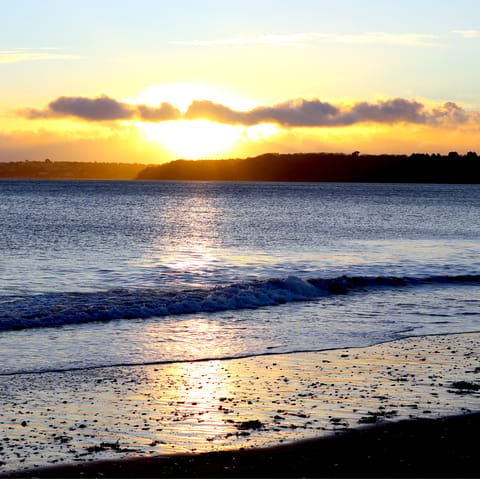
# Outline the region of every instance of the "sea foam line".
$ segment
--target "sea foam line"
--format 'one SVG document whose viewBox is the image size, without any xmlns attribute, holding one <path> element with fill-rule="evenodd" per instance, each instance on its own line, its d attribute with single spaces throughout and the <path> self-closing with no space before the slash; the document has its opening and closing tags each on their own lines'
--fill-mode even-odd
<svg viewBox="0 0 480 479">
<path fill-rule="evenodd" d="M 103 292 L 85 293 L 50 293 L 26 296 L 18 296 L 0 304 L 0 330 L 14 330 L 39 327 L 48 327 L 96 321 L 105 321 L 117 319 L 133 319 L 172 315 L 233 310 L 271 306 L 297 301 L 307 301 L 334 294 L 339 294 L 381 287 L 400 287 L 433 284 L 480 284 L 480 275 L 460 275 L 455 276 L 402 277 L 388 276 L 369 277 L 365 276 L 342 276 L 335 278 L 320 278 L 302 279 L 294 276 L 236 283 L 225 286 L 218 286 L 208 289 L 195 289 L 175 291 L 118 289 Z"/>
</svg>

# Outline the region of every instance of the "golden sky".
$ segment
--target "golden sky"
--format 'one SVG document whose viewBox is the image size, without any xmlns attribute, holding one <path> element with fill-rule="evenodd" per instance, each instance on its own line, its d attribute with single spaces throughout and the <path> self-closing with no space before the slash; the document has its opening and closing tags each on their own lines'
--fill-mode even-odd
<svg viewBox="0 0 480 479">
<path fill-rule="evenodd" d="M 334 2 L 308 0 L 286 1 L 161 1 L 157 0 L 113 1 L 20 0 L 2 4 L 6 21 L 1 31 L 0 70 L 0 161 L 31 160 L 119 161 L 157 163 L 179 158 L 215 158 L 252 156 L 268 152 L 359 151 L 366 153 L 458 152 L 479 151 L 480 68 L 476 61 L 480 44 L 480 33 L 473 20 L 480 18 L 480 3 L 475 0 L 406 2 L 341 0 Z"/>
</svg>

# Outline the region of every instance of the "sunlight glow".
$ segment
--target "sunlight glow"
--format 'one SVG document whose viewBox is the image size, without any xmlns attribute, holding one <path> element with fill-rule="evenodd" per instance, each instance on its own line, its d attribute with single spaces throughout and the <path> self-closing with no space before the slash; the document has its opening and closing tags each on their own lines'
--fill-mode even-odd
<svg viewBox="0 0 480 479">
<path fill-rule="evenodd" d="M 209 155 L 226 152 L 241 136 L 243 128 L 237 126 L 225 125 L 212 122 L 205 120 L 195 120 L 193 121 L 182 120 L 178 121 L 171 121 L 159 123 L 136 123 L 137 127 L 141 130 L 149 141 L 160 143 L 180 157 L 186 159 L 194 159 L 205 158 Z"/>
<path fill-rule="evenodd" d="M 135 123 L 149 141 L 163 145 L 179 158 L 190 159 L 206 158 L 210 155 L 230 156 L 235 143 L 247 140 L 251 141 L 260 135 L 262 125 L 254 127 L 250 135 L 251 128 L 221 124 L 205 120 L 178 120 L 157 123 L 139 122 Z M 252 108 L 256 105 L 249 100 L 233 96 L 221 90 L 209 86 L 190 83 L 176 83 L 150 86 L 140 92 L 137 99 L 138 103 L 157 106 L 163 102 L 167 102 L 175 106 L 184 113 L 193 100 L 207 100 L 228 106 L 237 110 L 243 110 Z"/>
<path fill-rule="evenodd" d="M 266 124 L 260 124 L 252 126 L 245 128 L 245 132 L 244 137 L 249 141 L 256 141 L 265 140 L 279 132 L 279 128 L 274 124 L 270 124 L 264 123 Z"/>
</svg>

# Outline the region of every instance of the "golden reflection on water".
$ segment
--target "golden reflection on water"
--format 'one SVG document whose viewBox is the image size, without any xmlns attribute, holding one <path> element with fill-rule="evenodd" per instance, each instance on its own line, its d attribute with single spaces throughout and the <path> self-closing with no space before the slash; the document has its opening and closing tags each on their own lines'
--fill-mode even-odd
<svg viewBox="0 0 480 479">
<path fill-rule="evenodd" d="M 200 451 L 211 450 L 223 444 L 222 438 L 234 429 L 227 417 L 228 398 L 231 398 L 233 393 L 229 379 L 231 375 L 229 368 L 224 367 L 222 361 L 209 361 L 205 362 L 195 362 L 175 363 L 151 370 L 149 382 L 155 398 L 149 416 L 159 414 L 161 429 L 155 434 L 158 442 L 157 452 L 166 452 L 165 446 L 178 452 L 183 451 Z"/>
<path fill-rule="evenodd" d="M 227 434 L 232 431 L 232 423 L 227 420 L 228 409 L 225 408 L 234 393 L 231 379 L 232 371 L 223 361 L 195 361 L 193 362 L 181 362 L 164 365 L 159 368 L 147 368 L 148 380 L 153 391 L 155 405 L 159 411 L 171 411 L 168 415 L 162 417 L 163 428 L 158 432 L 159 448 L 163 450 L 162 442 L 171 442 L 173 436 L 177 451 L 209 450 L 215 447 L 214 440 Z M 157 343 L 150 341 L 150 347 L 157 349 L 161 345 L 180 349 L 182 357 L 198 357 L 202 348 L 208 348 L 208 357 L 224 356 L 229 342 L 216 322 L 199 317 L 176 323 L 171 340 L 167 343 Z M 225 340 L 227 345 L 222 344 Z"/>
<path fill-rule="evenodd" d="M 173 274 L 202 272 L 218 260 L 218 250 L 220 246 L 221 233 L 218 227 L 219 216 L 218 199 L 208 194 L 202 195 L 202 188 L 208 188 L 208 184 L 199 183 L 192 186 L 192 196 L 169 199 L 169 209 L 159 208 L 157 221 L 167 233 L 158 236 L 151 242 L 148 248 L 136 262 L 136 265 L 149 268 L 157 266 L 165 267 Z"/>
<path fill-rule="evenodd" d="M 213 434 L 218 434 L 225 424 L 223 420 L 222 407 L 222 403 L 231 393 L 227 379 L 228 373 L 226 369 L 222 366 L 220 361 L 207 362 L 185 363 L 176 364 L 176 371 L 173 372 L 183 379 L 175 393 L 179 409 L 179 413 L 189 413 L 193 408 L 197 414 L 201 414 L 201 419 L 196 420 L 199 424 L 203 424 L 202 429 L 206 429 Z"/>
</svg>

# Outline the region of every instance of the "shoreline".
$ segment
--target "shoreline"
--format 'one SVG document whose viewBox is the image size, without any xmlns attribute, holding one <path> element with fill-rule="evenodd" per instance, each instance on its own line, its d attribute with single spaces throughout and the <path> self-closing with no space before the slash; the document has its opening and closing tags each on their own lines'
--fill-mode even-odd
<svg viewBox="0 0 480 479">
<path fill-rule="evenodd" d="M 461 414 L 478 420 L 478 416 L 470 413 L 480 410 L 478 354 L 480 350 L 480 333 L 412 337 L 368 347 L 269 355 L 237 359 L 106 368 L 99 369 L 0 377 L 0 398 L 3 407 L 0 413 L 0 475 L 16 474 L 21 477 L 28 472 L 35 476 L 49 466 L 65 467 L 76 463 L 87 469 L 103 461 L 126 465 L 130 461 L 164 461 L 179 454 L 206 453 L 217 457 L 239 453 L 225 452 L 245 448 L 245 454 L 285 443 L 291 448 L 300 441 L 307 440 L 333 442 L 346 434 L 358 437 L 368 424 L 384 428 L 412 419 L 424 429 L 425 424 L 448 416 Z"/>
<path fill-rule="evenodd" d="M 266 352 L 258 354 L 254 353 L 236 356 L 212 357 L 193 359 L 177 360 L 167 360 L 153 361 L 134 363 L 125 363 L 98 365 L 89 366 L 71 367 L 63 369 L 27 370 L 28 371 L 8 372 L 0 373 L 0 377 L 19 376 L 58 373 L 65 373 L 87 371 L 115 368 L 130 368 L 156 366 L 166 366 L 174 364 L 193 363 L 198 363 L 216 361 L 226 361 L 245 360 L 245 359 L 270 357 L 300 354 L 333 352 L 342 350 L 359 350 L 367 348 L 371 348 L 408 339 L 439 337 L 447 336 L 470 335 L 480 334 L 480 331 L 474 330 L 475 331 L 453 332 L 444 332 L 419 335 L 405 335 L 400 338 L 383 340 L 370 345 L 360 346 L 336 347 L 321 349 L 314 349 L 296 350 L 280 352 Z"/>
<path fill-rule="evenodd" d="M 83 464 L 48 467 L 0 476 L 13 478 L 20 477 L 30 478 L 99 477 L 110 478 L 149 477 L 477 477 L 480 470 L 480 459 L 477 446 L 478 431 L 480 427 L 480 412 L 464 415 L 430 419 L 414 419 L 354 429 L 319 438 L 309 439 L 266 448 L 246 449 L 190 454 L 132 458 L 121 460 L 107 460 Z"/>
</svg>

